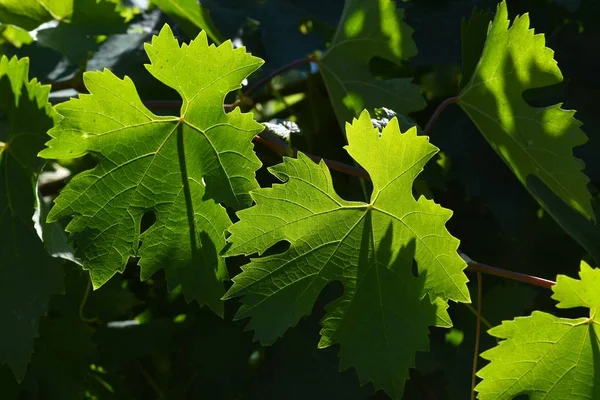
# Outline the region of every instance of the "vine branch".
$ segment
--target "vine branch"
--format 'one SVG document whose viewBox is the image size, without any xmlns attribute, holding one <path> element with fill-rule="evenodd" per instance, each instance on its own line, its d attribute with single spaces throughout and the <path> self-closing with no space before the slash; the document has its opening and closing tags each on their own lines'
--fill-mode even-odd
<svg viewBox="0 0 600 400">
<path fill-rule="evenodd" d="M 481 331 L 482 315 L 482 273 L 477 271 L 477 309 L 476 332 L 473 361 L 472 371 L 471 388 L 471 400 L 475 400 L 476 396 L 475 388 L 477 379 L 476 378 L 476 374 L 478 366 L 478 362 L 480 342 Z"/>
<path fill-rule="evenodd" d="M 273 71 L 262 78 L 258 81 L 243 94 L 246 96 L 251 97 L 263 86 L 276 76 L 288 71 L 300 65 L 308 64 L 315 61 L 313 57 L 309 56 L 309 57 L 298 59 L 291 62 Z"/>
<path fill-rule="evenodd" d="M 551 288 L 556 282 L 547 279 L 498 268 L 476 262 L 461 253 L 467 263 L 467 267 L 465 271 L 492 275 L 525 283 L 544 288 Z M 289 147 L 285 141 L 264 132 L 253 137 L 253 141 L 268 149 L 280 157 L 287 156 L 297 157 L 297 150 Z M 370 180 L 368 172 L 364 169 L 314 155 L 304 153 L 315 162 L 323 161 L 331 169 L 348 175 Z M 275 70 L 260 80 L 245 92 L 244 96 L 250 97 L 258 91 L 265 84 L 274 77 L 297 66 L 313 62 L 315 58 L 307 57 L 292 62 Z M 428 136 L 444 110 L 450 105 L 458 102 L 458 97 L 450 97 L 439 104 L 424 128 L 423 133 Z M 168 109 L 180 107 L 182 103 L 178 100 L 165 100 L 163 101 L 145 101 L 144 103 L 148 108 L 159 109 Z M 58 185 L 50 184 L 40 185 L 40 191 L 42 195 L 50 195 L 57 191 L 57 186 L 64 186 L 64 180 Z M 224 104 L 225 111 L 230 111 L 242 101 L 237 99 L 233 104 Z"/>
<path fill-rule="evenodd" d="M 458 97 L 454 96 L 455 97 L 450 97 L 445 100 L 441 103 L 438 106 L 430 118 L 425 127 L 422 134 L 429 136 L 435 124 L 438 120 L 443 111 L 450 105 L 458 102 Z"/>
</svg>

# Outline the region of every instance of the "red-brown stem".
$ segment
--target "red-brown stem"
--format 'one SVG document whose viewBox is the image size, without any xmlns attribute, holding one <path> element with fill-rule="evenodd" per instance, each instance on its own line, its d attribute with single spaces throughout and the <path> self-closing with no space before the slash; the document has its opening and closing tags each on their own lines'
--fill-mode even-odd
<svg viewBox="0 0 600 400">
<path fill-rule="evenodd" d="M 481 331 L 482 309 L 482 273 L 477 271 L 477 309 L 476 332 L 476 336 L 475 341 L 473 362 L 472 369 L 471 392 L 471 400 L 475 400 L 476 396 L 475 388 L 476 384 L 476 375 L 478 364 Z"/>
<path fill-rule="evenodd" d="M 330 169 L 350 175 L 366 179 L 370 179 L 367 171 L 361 168 L 352 166 L 333 160 L 327 159 L 306 153 L 303 153 L 317 163 L 323 160 Z M 274 153 L 281 157 L 290 154 L 289 146 L 283 141 L 277 138 L 265 135 L 256 135 L 253 139 L 254 142 L 260 144 L 269 149 Z M 291 153 L 294 157 L 298 154 L 296 150 L 292 149 Z"/>
<path fill-rule="evenodd" d="M 279 75 L 300 65 L 307 64 L 314 61 L 313 57 L 308 57 L 296 60 L 295 60 L 273 71 L 258 81 L 250 88 L 245 92 L 245 96 L 250 97 L 258 91 L 259 89 L 276 76 Z"/>
<path fill-rule="evenodd" d="M 423 131 L 423 135 L 430 135 L 431 131 L 432 131 L 433 127 L 439 118 L 442 112 L 450 105 L 458 102 L 458 97 L 450 97 L 445 100 L 441 103 L 439 105 L 434 112 L 427 123 Z"/>
<path fill-rule="evenodd" d="M 483 273 L 488 275 L 492 275 L 525 283 L 544 288 L 550 288 L 556 284 L 556 282 L 542 278 L 534 276 L 506 270 L 494 267 L 474 261 L 470 261 L 467 265 L 466 271 L 472 272 Z"/>
</svg>

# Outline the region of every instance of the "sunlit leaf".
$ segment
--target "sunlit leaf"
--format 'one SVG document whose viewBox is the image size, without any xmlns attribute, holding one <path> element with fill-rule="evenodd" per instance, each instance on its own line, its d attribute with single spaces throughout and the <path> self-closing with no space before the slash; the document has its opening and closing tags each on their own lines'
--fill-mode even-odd
<svg viewBox="0 0 600 400">
<path fill-rule="evenodd" d="M 422 197 L 415 201 L 412 192 L 412 182 L 438 150 L 424 137 L 416 136 L 416 127 L 401 134 L 396 117 L 381 132 L 372 126 L 370 115 L 366 111 L 347 128 L 348 153 L 370 173 L 374 186 L 370 203 L 347 201 L 336 195 L 329 171 L 323 162 L 316 164 L 300 152 L 298 159 L 285 158 L 284 163 L 271 168 L 271 173 L 284 183 L 251 192 L 257 205 L 237 213 L 241 220 L 229 229 L 231 245 L 227 255 L 263 253 L 281 240 L 291 243 L 290 249 L 280 254 L 256 258 L 237 276 L 226 298 L 244 296 L 236 318 L 252 317 L 248 327 L 262 343 L 271 343 L 310 312 L 318 295 L 329 282 L 342 281 L 345 293 L 327 307 L 319 347 L 327 347 L 339 342 L 342 370 L 354 365 L 362 382 L 372 381 L 376 388 L 382 388 L 396 399 L 401 397 L 409 368 L 414 366 L 415 352 L 428 350 L 428 325 L 451 326 L 446 310 L 448 300 L 469 302 L 464 272 L 465 263 L 457 254 L 458 241 L 444 227 L 452 212 Z M 413 261 L 417 263 L 418 277 L 412 274 Z"/>
</svg>

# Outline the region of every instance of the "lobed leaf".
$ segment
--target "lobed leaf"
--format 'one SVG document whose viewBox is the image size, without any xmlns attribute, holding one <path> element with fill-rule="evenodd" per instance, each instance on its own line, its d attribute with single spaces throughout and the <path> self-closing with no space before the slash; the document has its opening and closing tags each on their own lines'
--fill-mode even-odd
<svg viewBox="0 0 600 400">
<path fill-rule="evenodd" d="M 50 221 L 73 216 L 67 228 L 76 243 L 76 255 L 90 271 L 94 287 L 99 287 L 117 272 L 123 271 L 129 257 L 140 257 L 141 276 L 143 280 L 164 267 L 170 287 L 182 284 L 187 299 L 206 304 L 217 313 L 222 313 L 223 280 L 228 277 L 224 261 L 219 254 L 225 245 L 224 231 L 231 222 L 220 202 L 236 208 L 248 206 L 251 201 L 248 191 L 258 187 L 254 174 L 260 163 L 253 151 L 252 137 L 263 129 L 250 115 L 236 110 L 226 114 L 223 109 L 225 94 L 242 86 L 241 81 L 262 64 L 261 60 L 246 53 L 244 48 L 233 50 L 229 41 L 218 47 L 208 44 L 206 34 L 202 31 L 196 39 L 180 47 L 169 27 L 165 26 L 145 49 L 152 63 L 146 68 L 156 78 L 179 93 L 183 100 L 180 116 L 156 116 L 143 105 L 130 78 L 119 79 L 109 71 L 84 73 L 84 82 L 90 93 L 61 104 L 55 108 L 65 119 L 49 133 L 52 139 L 40 155 L 47 158 L 75 158 L 91 152 L 98 158 L 98 167 L 78 175 L 63 189 L 48 217 Z M 153 215 L 156 221 L 142 234 L 141 225 L 144 215 Z"/>
<path fill-rule="evenodd" d="M 590 309 L 590 318 L 570 319 L 557 317 L 547 313 L 536 311 L 530 316 L 518 318 L 491 329 L 488 333 L 502 340 L 498 346 L 485 352 L 480 356 L 492 362 L 477 373 L 483 380 L 476 388 L 480 399 L 512 399 L 519 395 L 528 395 L 530 400 L 547 399 L 597 399 L 599 395 L 600 379 L 597 366 L 600 355 L 600 321 L 597 311 L 600 306 L 600 296 L 597 291 L 600 280 L 600 269 L 591 267 L 582 261 L 579 281 L 559 274 L 555 287 L 553 298 L 559 301 L 558 308 L 586 307 Z"/>
<path fill-rule="evenodd" d="M 553 51 L 545 46 L 545 37 L 529 28 L 529 14 L 516 17 L 510 27 L 506 2 L 498 4 L 497 12 L 489 29 L 480 59 L 468 81 L 460 92 L 459 103 L 490 144 L 522 183 L 534 194 L 527 177 L 536 176 L 571 207 L 589 219 L 595 219 L 591 203 L 591 195 L 587 187 L 588 177 L 582 172 L 584 165 L 582 161 L 573 157 L 573 148 L 586 143 L 587 137 L 580 127 L 581 123 L 573 117 L 574 111 L 562 109 L 560 104 L 543 108 L 531 107 L 522 97 L 524 91 L 556 84 L 562 82 L 562 75 L 553 56 Z M 537 199 L 544 205 L 543 200 Z"/>
<path fill-rule="evenodd" d="M 355 367 L 362 382 L 371 381 L 395 398 L 401 398 L 409 368 L 414 366 L 415 352 L 428 350 L 428 325 L 451 326 L 446 310 L 448 300 L 466 302 L 470 300 L 463 269 L 467 266 L 457 253 L 458 241 L 448 233 L 444 225 L 453 213 L 422 197 L 415 201 L 412 192 L 412 182 L 438 150 L 427 138 L 417 136 L 415 127 L 402 134 L 396 117 L 381 132 L 372 126 L 369 113 L 365 111 L 347 127 L 348 153 L 370 173 L 374 185 L 370 203 L 347 201 L 336 195 L 329 171 L 323 162 L 316 164 L 300 152 L 298 159 L 284 158 L 284 163 L 270 168 L 271 173 L 284 183 L 250 192 L 257 205 L 237 213 L 241 220 L 229 229 L 231 246 L 226 255 L 262 253 L 280 241 L 290 242 L 290 248 L 282 253 L 253 259 L 234 280 L 234 284 L 224 298 L 244 296 L 236 318 L 252 318 L 247 328 L 255 330 L 255 337 L 264 344 L 272 343 L 303 316 L 309 314 L 319 294 L 329 282 L 340 281 L 344 286 L 344 294 L 327 307 L 327 314 L 323 320 L 319 348 L 339 343 L 342 368 Z M 417 263 L 418 277 L 412 275 L 413 260 Z"/>
<path fill-rule="evenodd" d="M 421 109 L 426 105 L 417 85 L 406 78 L 379 80 L 370 73 L 369 64 L 376 56 L 399 65 L 418 52 L 411 37 L 412 29 L 403 22 L 403 11 L 397 9 L 395 1 L 385 0 L 368 1 L 364 0 L 347 0 L 336 32 L 329 47 L 318 63 L 337 117 L 341 126 L 360 114 L 363 109 L 372 109 L 385 107 L 404 115 Z"/>
<path fill-rule="evenodd" d="M 62 290 L 62 269 L 59 261 L 48 254 L 34 227 L 33 217 L 36 207 L 36 181 L 44 162 L 37 157 L 38 151 L 43 148 L 46 138 L 46 131 L 52 127 L 54 115 L 48 101 L 49 86 L 42 86 L 35 80 L 28 82 L 29 63 L 27 59 L 7 58 L 3 56 L 0 60 L 0 110 L 2 114 L 2 129 L 0 138 L 0 159 L 0 327 L 0 364 L 6 363 L 19 381 L 23 378 L 33 351 L 34 338 L 38 337 L 39 318 L 47 313 L 50 296 Z"/>
</svg>

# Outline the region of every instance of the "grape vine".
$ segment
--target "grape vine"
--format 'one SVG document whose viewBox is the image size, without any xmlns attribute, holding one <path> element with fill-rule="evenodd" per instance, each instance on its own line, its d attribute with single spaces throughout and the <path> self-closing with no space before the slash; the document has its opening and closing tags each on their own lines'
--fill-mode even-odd
<svg viewBox="0 0 600 400">
<path fill-rule="evenodd" d="M 382 0 L 224 2 L 207 1 L 23 0 L 0 2 L 0 327 L 0 392 L 3 399 L 219 398 L 480 399 L 597 399 L 600 322 L 600 232 L 597 226 L 598 165 L 595 155 L 597 76 L 579 63 L 588 53 L 598 33 L 593 17 L 600 7 L 593 1 L 520 4 L 509 0 L 447 3 Z"/>
</svg>

